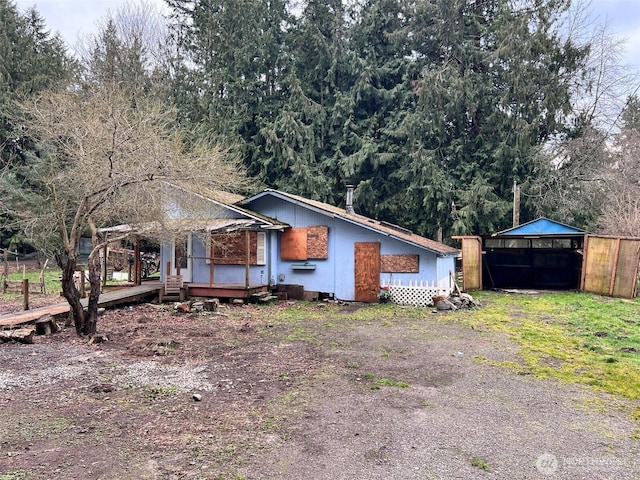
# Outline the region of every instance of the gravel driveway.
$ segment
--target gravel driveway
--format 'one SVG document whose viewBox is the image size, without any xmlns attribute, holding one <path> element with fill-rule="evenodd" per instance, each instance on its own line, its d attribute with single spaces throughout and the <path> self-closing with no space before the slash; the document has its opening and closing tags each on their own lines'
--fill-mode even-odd
<svg viewBox="0 0 640 480">
<path fill-rule="evenodd" d="M 303 479 L 640 479 L 640 428 L 630 414 L 639 405 L 575 385 L 568 385 L 491 365 L 491 361 L 518 360 L 518 347 L 495 333 L 476 331 L 456 320 L 456 313 L 409 315 L 397 308 L 386 317 L 374 318 L 350 307 L 326 306 L 291 319 L 275 320 L 274 311 L 285 306 L 225 308 L 226 316 L 174 315 L 156 307 L 141 305 L 132 310 L 109 311 L 100 321 L 101 329 L 110 333 L 113 341 L 100 345 L 86 345 L 69 328 L 49 338 L 38 337 L 35 345 L 0 344 L 0 474 L 5 479 Z"/>
</svg>

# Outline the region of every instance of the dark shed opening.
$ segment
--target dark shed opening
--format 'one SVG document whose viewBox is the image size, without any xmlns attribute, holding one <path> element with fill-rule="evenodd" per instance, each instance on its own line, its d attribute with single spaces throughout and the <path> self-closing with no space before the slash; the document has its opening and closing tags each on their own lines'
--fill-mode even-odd
<svg viewBox="0 0 640 480">
<path fill-rule="evenodd" d="M 532 222 L 483 238 L 483 275 L 485 287 L 494 288 L 528 288 L 543 289 L 580 290 L 585 231 L 544 218 L 540 218 Z"/>
</svg>

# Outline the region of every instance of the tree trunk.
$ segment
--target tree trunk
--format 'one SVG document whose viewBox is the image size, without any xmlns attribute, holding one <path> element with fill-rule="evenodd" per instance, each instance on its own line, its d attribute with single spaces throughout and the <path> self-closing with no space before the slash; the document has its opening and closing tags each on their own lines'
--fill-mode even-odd
<svg viewBox="0 0 640 480">
<path fill-rule="evenodd" d="M 101 278 L 100 273 L 100 258 L 95 249 L 90 256 L 88 261 L 89 275 L 90 291 L 88 300 L 87 315 L 85 319 L 84 327 L 83 331 L 84 335 L 92 335 L 96 334 L 98 313 L 98 303 L 100 292 L 100 282 Z"/>
<path fill-rule="evenodd" d="M 75 255 L 67 255 L 65 259 L 59 255 L 57 259 L 58 263 L 62 270 L 62 291 L 63 295 L 69 304 L 77 335 L 82 336 L 84 328 L 84 311 L 80 301 L 80 294 L 75 286 L 74 279 L 74 274 L 76 269 L 77 263 Z"/>
</svg>

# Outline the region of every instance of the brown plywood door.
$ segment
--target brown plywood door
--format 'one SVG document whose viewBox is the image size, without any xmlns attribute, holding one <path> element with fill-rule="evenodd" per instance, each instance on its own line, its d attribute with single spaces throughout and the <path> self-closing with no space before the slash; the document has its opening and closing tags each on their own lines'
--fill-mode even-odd
<svg viewBox="0 0 640 480">
<path fill-rule="evenodd" d="M 380 242 L 355 242 L 355 300 L 365 302 L 377 302 L 380 289 Z"/>
</svg>

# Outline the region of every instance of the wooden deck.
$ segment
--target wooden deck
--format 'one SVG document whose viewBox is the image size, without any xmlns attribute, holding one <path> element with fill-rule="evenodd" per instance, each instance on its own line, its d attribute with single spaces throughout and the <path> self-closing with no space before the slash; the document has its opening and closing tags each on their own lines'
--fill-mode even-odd
<svg viewBox="0 0 640 480">
<path fill-rule="evenodd" d="M 98 307 L 112 307 L 123 304 L 136 302 L 157 295 L 162 285 L 158 282 L 146 284 L 140 286 L 128 287 L 100 294 L 98 302 Z M 32 322 L 47 314 L 54 316 L 67 314 L 70 308 L 67 302 L 57 304 L 9 314 L 0 315 L 0 327 L 13 326 Z M 87 307 L 88 299 L 81 299 L 82 306 Z"/>
<path fill-rule="evenodd" d="M 268 291 L 268 285 L 251 285 L 247 288 L 245 285 L 231 284 L 217 284 L 213 285 L 197 283 L 188 283 L 188 297 L 194 297 L 223 298 L 227 299 L 232 298 L 240 298 L 245 299 L 250 297 L 254 293 L 263 292 Z"/>
<path fill-rule="evenodd" d="M 101 293 L 97 306 L 107 308 L 129 303 L 137 302 L 158 295 L 163 285 L 160 281 L 147 282 L 139 286 L 129 286 Z M 188 288 L 188 297 L 223 298 L 227 299 L 234 298 L 246 299 L 255 293 L 268 291 L 268 285 L 253 285 L 249 286 L 232 284 L 217 284 L 212 286 L 207 284 L 189 283 Z M 67 302 L 8 314 L 0 315 L 0 328 L 30 323 L 47 314 L 54 316 L 64 315 L 68 313 L 70 308 Z M 80 301 L 85 308 L 88 302 L 86 298 Z"/>
</svg>

